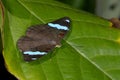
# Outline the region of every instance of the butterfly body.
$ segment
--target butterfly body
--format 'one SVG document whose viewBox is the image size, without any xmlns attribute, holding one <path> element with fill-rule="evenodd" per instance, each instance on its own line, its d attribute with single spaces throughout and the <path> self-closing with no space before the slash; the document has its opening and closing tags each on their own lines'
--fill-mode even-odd
<svg viewBox="0 0 120 80">
<path fill-rule="evenodd" d="M 64 18 L 59 19 L 55 21 L 45 24 L 32 26 L 31 27 L 27 29 L 26 34 L 25 36 L 21 37 L 18 41 L 18 48 L 19 48 L 22 53 L 23 51 L 24 60 L 26 61 L 30 61 L 35 60 L 40 57 L 47 54 L 47 53 L 51 51 L 57 46 L 61 45 L 60 41 L 61 43 L 61 41 L 64 37 L 68 31 L 70 26 L 70 19 L 68 17 L 64 17 Z"/>
</svg>

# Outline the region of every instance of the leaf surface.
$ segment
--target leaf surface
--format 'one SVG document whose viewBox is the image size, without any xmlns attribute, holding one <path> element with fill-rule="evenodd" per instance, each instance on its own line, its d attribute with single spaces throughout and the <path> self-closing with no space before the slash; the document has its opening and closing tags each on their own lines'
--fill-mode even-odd
<svg viewBox="0 0 120 80">
<path fill-rule="evenodd" d="M 5 15 L 3 31 L 2 35 L 4 42 L 4 53 L 3 53 L 8 70 L 19 79 L 22 80 L 76 80 L 119 80 L 120 78 L 119 76 L 120 72 L 120 55 L 119 57 L 120 51 L 120 44 L 119 38 L 120 30 L 112 28 L 110 22 L 108 21 L 88 13 L 81 11 L 79 11 L 59 2 L 51 0 L 2 0 L 2 2 L 5 8 Z M 23 60 L 22 53 L 19 52 L 17 45 L 17 41 L 21 36 L 25 35 L 25 32 L 28 27 L 32 25 L 39 24 L 43 24 L 65 16 L 67 16 L 71 18 L 72 22 L 71 27 L 72 27 L 70 31 L 68 36 L 62 41 L 62 47 L 55 49 L 52 53 L 47 55 L 43 57 L 38 60 L 31 62 L 26 62 Z"/>
</svg>

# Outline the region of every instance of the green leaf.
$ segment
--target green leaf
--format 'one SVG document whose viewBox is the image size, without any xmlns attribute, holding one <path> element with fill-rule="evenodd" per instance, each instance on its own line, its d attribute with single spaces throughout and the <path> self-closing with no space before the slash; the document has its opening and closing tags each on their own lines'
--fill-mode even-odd
<svg viewBox="0 0 120 80">
<path fill-rule="evenodd" d="M 51 0 L 2 0 L 2 2 L 5 8 L 5 14 L 4 25 L 2 29 L 2 35 L 4 43 L 4 51 L 3 55 L 6 63 L 6 66 L 11 73 L 21 80 L 120 80 L 120 75 L 119 77 L 120 71 L 120 40 L 119 36 L 120 34 L 120 30 L 112 28 L 110 22 L 108 21 L 88 13 L 74 9 L 64 4 Z M 62 47 L 55 49 L 52 53 L 47 55 L 43 57 L 38 60 L 31 62 L 25 62 L 23 59 L 22 54 L 18 49 L 17 45 L 17 41 L 21 36 L 25 35 L 25 32 L 28 27 L 32 25 L 39 24 L 43 24 L 54 20 L 66 16 L 70 17 L 72 21 L 71 30 L 68 35 L 62 42 Z"/>
<path fill-rule="evenodd" d="M 0 3 L 0 30 L 1 30 L 1 26 L 3 26 L 3 13 L 2 12 L 3 12 L 3 7 L 2 7 L 2 4 Z M 0 54 L 2 54 L 2 49 L 3 47 L 2 47 L 2 38 L 1 38 L 1 33 L 0 33 Z M 0 32 L 2 32 L 0 31 Z"/>
</svg>

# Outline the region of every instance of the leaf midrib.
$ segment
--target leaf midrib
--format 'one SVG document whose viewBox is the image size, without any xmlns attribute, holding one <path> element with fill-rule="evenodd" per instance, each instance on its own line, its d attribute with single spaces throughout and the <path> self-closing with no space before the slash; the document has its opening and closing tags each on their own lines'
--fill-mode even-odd
<svg viewBox="0 0 120 80">
<path fill-rule="evenodd" d="M 105 73 L 103 74 L 107 76 L 112 80 L 112 77 L 106 72 L 95 63 L 86 56 L 85 54 L 78 50 L 73 46 L 72 45 L 69 41 L 66 41 L 66 43 L 70 46 L 76 51 L 79 53 L 82 53 L 80 55 L 84 57 L 86 59 L 97 68 L 102 72 Z"/>
</svg>

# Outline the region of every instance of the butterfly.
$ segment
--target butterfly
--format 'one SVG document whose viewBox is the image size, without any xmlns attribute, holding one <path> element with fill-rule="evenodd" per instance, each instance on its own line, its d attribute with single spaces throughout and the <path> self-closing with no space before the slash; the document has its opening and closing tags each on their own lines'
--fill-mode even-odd
<svg viewBox="0 0 120 80">
<path fill-rule="evenodd" d="M 17 44 L 17 45 L 19 49 L 23 54 L 23 57 L 25 61 L 32 61 L 37 59 L 47 54 L 51 51 L 56 47 L 61 45 L 60 41 L 61 43 L 61 41 L 68 32 L 70 29 L 70 25 L 71 21 L 69 17 L 64 17 L 62 18 L 61 18 L 52 22 L 51 22 L 44 24 L 36 25 L 32 26 L 27 29 L 26 34 L 25 36 L 20 37 L 20 39 L 18 39 Z"/>
</svg>

